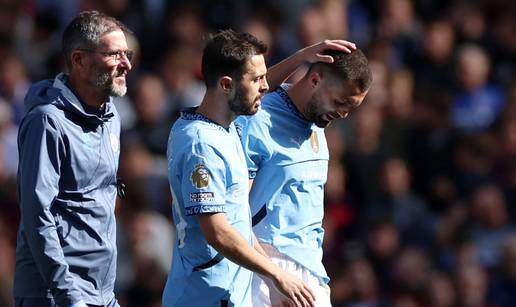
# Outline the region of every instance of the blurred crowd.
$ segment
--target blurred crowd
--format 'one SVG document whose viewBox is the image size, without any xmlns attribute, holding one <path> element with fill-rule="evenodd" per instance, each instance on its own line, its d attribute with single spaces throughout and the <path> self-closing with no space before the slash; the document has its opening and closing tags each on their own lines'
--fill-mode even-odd
<svg viewBox="0 0 516 307">
<path fill-rule="evenodd" d="M 174 232 L 170 211 L 171 198 L 168 185 L 165 151 L 169 131 L 181 108 L 198 105 L 204 93 L 200 70 L 203 43 L 208 33 L 227 27 L 252 33 L 270 46 L 267 56 L 268 65 L 272 65 L 304 46 L 329 38 L 353 40 L 368 56 L 375 80 L 365 102 L 350 118 L 336 122 L 327 129 L 330 159 L 325 208 L 325 264 L 331 279 L 332 300 L 335 307 L 391 306 L 396 307 L 516 307 L 516 75 L 516 2 L 509 0 L 247 0 L 169 0 L 0 0 L 0 307 L 11 307 L 13 302 L 11 293 L 15 245 L 19 216 L 16 199 L 17 129 L 23 114 L 23 98 L 31 83 L 44 78 L 53 78 L 64 67 L 60 52 L 60 39 L 64 26 L 81 10 L 98 9 L 121 20 L 133 31 L 129 41 L 136 54 L 133 71 L 129 75 L 129 96 L 114 101 L 122 118 L 120 175 L 127 185 L 127 197 L 117 205 L 119 259 L 116 294 L 123 307 L 161 307 L 161 294 L 170 263 Z"/>
</svg>

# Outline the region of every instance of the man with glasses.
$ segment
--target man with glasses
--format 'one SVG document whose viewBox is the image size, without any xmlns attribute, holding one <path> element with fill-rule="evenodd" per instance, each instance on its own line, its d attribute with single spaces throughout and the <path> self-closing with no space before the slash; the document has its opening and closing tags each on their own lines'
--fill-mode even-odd
<svg viewBox="0 0 516 307">
<path fill-rule="evenodd" d="M 119 306 L 113 292 L 116 267 L 116 235 L 114 210 L 117 192 L 122 193 L 116 178 L 120 149 L 119 143 L 120 125 L 119 115 L 111 102 L 113 97 L 123 96 L 127 92 L 126 75 L 131 69 L 132 52 L 128 48 L 125 33 L 129 32 L 122 23 L 99 12 L 81 12 L 65 29 L 62 42 L 63 51 L 69 72 L 60 74 L 53 80 L 47 80 L 36 83 L 30 88 L 25 99 L 25 115 L 20 126 L 18 140 L 19 152 L 18 191 L 21 213 L 21 221 L 17 242 L 14 284 L 14 295 L 17 307 L 92 306 Z"/>
</svg>

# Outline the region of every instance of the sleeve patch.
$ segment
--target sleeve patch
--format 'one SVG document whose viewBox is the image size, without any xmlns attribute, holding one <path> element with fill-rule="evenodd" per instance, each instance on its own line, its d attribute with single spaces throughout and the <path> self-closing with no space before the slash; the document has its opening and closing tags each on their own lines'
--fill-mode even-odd
<svg viewBox="0 0 516 307">
<path fill-rule="evenodd" d="M 185 212 L 187 216 L 202 214 L 207 213 L 222 213 L 226 212 L 226 206 L 224 205 L 197 205 L 199 206 L 194 206 L 186 208 Z"/>
<path fill-rule="evenodd" d="M 214 201 L 215 197 L 213 192 L 191 192 L 190 195 L 190 202 L 209 202 Z"/>
<path fill-rule="evenodd" d="M 194 169 L 191 174 L 191 179 L 193 186 L 199 189 L 204 188 L 205 188 L 209 185 L 210 179 L 210 174 L 208 170 L 204 164 L 200 163 L 195 166 Z"/>
</svg>

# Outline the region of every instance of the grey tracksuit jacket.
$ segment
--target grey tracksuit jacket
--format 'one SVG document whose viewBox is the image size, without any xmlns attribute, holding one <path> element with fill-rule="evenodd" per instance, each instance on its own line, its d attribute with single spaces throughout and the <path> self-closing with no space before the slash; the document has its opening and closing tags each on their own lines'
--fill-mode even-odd
<svg viewBox="0 0 516 307">
<path fill-rule="evenodd" d="M 116 237 L 114 212 L 117 190 L 116 179 L 120 149 L 119 143 L 120 127 L 119 117 L 113 104 L 107 102 L 104 114 L 94 115 L 85 111 L 78 99 L 67 85 L 67 75 L 61 74 L 53 80 L 40 81 L 31 87 L 25 99 L 25 115 L 20 126 L 18 138 L 19 156 L 18 191 L 21 213 L 21 221 L 17 239 L 14 293 L 15 298 L 34 297 L 53 297 L 59 306 L 68 306 L 82 299 L 87 304 L 104 305 L 114 297 L 113 291 L 116 267 Z"/>
</svg>

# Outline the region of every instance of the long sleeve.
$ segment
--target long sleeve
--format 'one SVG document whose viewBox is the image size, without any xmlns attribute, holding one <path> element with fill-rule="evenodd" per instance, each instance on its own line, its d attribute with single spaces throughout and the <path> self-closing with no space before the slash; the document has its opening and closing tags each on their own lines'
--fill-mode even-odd
<svg viewBox="0 0 516 307">
<path fill-rule="evenodd" d="M 59 192 L 60 166 L 62 161 L 65 157 L 64 145 L 59 126 L 48 114 L 37 113 L 28 115 L 22 123 L 19 135 L 19 147 L 20 157 L 18 186 L 21 214 L 21 225 L 25 239 L 38 269 L 43 279 L 52 293 L 54 298 L 59 306 L 68 306 L 81 301 L 81 294 L 74 284 L 74 279 L 69 270 L 57 232 L 56 221 L 51 211 L 52 204 Z"/>
</svg>

